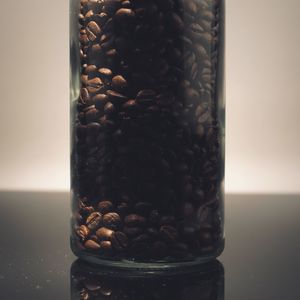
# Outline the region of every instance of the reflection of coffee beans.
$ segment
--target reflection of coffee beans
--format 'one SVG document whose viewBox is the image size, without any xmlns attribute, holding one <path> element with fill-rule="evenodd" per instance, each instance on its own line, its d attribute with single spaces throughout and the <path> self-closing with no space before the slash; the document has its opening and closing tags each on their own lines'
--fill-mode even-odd
<svg viewBox="0 0 300 300">
<path fill-rule="evenodd" d="M 78 37 L 81 64 L 80 93 L 76 104 L 72 161 L 72 184 L 74 192 L 75 211 L 74 239 L 78 247 L 96 255 L 116 259 L 133 259 L 144 262 L 157 260 L 180 261 L 203 255 L 214 255 L 222 247 L 223 233 L 223 201 L 221 185 L 223 179 L 222 106 L 221 92 L 222 86 L 222 1 L 210 0 L 150 0 L 146 1 L 130 0 L 81 0 L 78 21 L 80 27 Z"/>
<path fill-rule="evenodd" d="M 81 261 L 76 261 L 72 266 L 70 275 L 71 281 L 71 300 L 96 299 L 109 299 L 120 300 L 131 299 L 143 299 L 147 300 L 154 299 L 158 300 L 175 299 L 179 300 L 194 299 L 224 300 L 224 271 L 222 266 L 219 262 L 215 261 L 202 267 L 200 271 L 189 274 L 183 274 L 175 276 L 150 276 L 132 277 L 125 273 L 114 273 L 114 276 L 107 276 L 106 272 L 108 268 L 96 268 L 86 264 Z"/>
</svg>

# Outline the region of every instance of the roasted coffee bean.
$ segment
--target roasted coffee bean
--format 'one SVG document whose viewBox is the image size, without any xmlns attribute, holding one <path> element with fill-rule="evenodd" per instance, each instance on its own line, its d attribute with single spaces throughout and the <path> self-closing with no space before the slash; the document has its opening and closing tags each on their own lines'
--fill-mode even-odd
<svg viewBox="0 0 300 300">
<path fill-rule="evenodd" d="M 109 102 L 107 102 L 104 107 L 104 112 L 106 115 L 110 115 L 110 116 L 116 113 L 116 109 L 113 103 Z"/>
<path fill-rule="evenodd" d="M 116 104 L 120 104 L 124 102 L 128 99 L 126 96 L 121 94 L 117 92 L 112 90 L 109 90 L 106 92 L 111 102 L 115 103 Z"/>
<path fill-rule="evenodd" d="M 91 78 L 96 76 L 97 72 L 97 67 L 94 65 L 89 65 L 84 69 L 84 73 L 89 76 L 87 77 L 90 78 Z"/>
<path fill-rule="evenodd" d="M 133 10 L 126 8 L 122 8 L 118 10 L 115 15 L 116 15 L 116 19 L 120 22 L 124 23 L 125 22 L 130 21 L 135 18 L 135 14 Z"/>
<path fill-rule="evenodd" d="M 87 103 L 88 100 L 89 102 L 90 96 L 88 90 L 86 88 L 82 88 L 80 91 L 80 99 L 83 103 Z"/>
<path fill-rule="evenodd" d="M 103 214 L 107 214 L 108 213 L 113 212 L 114 206 L 112 202 L 107 200 L 99 202 L 98 207 L 99 212 Z"/>
<path fill-rule="evenodd" d="M 110 78 L 112 75 L 112 71 L 110 69 L 106 68 L 100 68 L 98 71 L 100 75 L 104 77 L 105 78 Z"/>
<path fill-rule="evenodd" d="M 84 289 L 82 289 L 79 294 L 80 300 L 88 300 L 89 298 L 89 293 Z"/>
<path fill-rule="evenodd" d="M 124 231 L 125 234 L 129 237 L 135 237 L 139 235 L 143 232 L 143 229 L 139 227 L 124 227 L 123 231 Z"/>
<path fill-rule="evenodd" d="M 174 242 L 176 241 L 178 237 L 178 233 L 176 229 L 172 226 L 168 225 L 164 225 L 160 227 L 160 234 L 163 239 L 167 242 Z"/>
<path fill-rule="evenodd" d="M 114 88 L 119 91 L 121 91 L 125 88 L 127 87 L 127 83 L 126 79 L 122 76 L 121 75 L 117 75 L 112 78 L 112 84 L 113 88 Z"/>
<path fill-rule="evenodd" d="M 77 228 L 76 232 L 77 236 L 82 240 L 80 241 L 85 241 L 89 235 L 90 231 L 88 227 L 84 225 L 82 225 L 78 228 Z"/>
<path fill-rule="evenodd" d="M 127 226 L 132 227 L 141 227 L 145 225 L 146 223 L 146 218 L 145 218 L 142 216 L 135 214 L 131 214 L 127 216 L 126 216 L 124 221 Z"/>
<path fill-rule="evenodd" d="M 99 240 L 110 240 L 110 237 L 111 239 L 113 232 L 114 234 L 114 231 L 104 227 L 102 227 L 97 230 L 96 234 Z"/>
<path fill-rule="evenodd" d="M 88 135 L 94 137 L 95 135 L 96 137 L 99 132 L 100 128 L 101 127 L 99 123 L 95 122 L 93 122 L 88 124 L 87 125 L 87 131 Z"/>
<path fill-rule="evenodd" d="M 88 240 L 84 243 L 84 247 L 89 250 L 99 250 L 101 247 L 98 243 L 92 240 Z"/>
<path fill-rule="evenodd" d="M 121 251 L 127 248 L 128 246 L 128 239 L 126 235 L 123 232 L 117 231 L 115 232 L 114 232 L 111 238 L 111 241 L 112 245 L 116 250 Z"/>
<path fill-rule="evenodd" d="M 101 33 L 101 30 L 97 23 L 94 21 L 92 21 L 88 23 L 87 28 L 96 36 Z"/>
<path fill-rule="evenodd" d="M 101 79 L 97 77 L 94 78 L 87 81 L 87 88 L 90 94 L 91 93 L 96 93 L 100 91 L 101 91 L 101 88 L 102 90 L 104 85 Z"/>
<path fill-rule="evenodd" d="M 137 100 L 129 100 L 123 104 L 123 108 L 126 113 L 131 116 L 133 116 L 137 115 L 139 111 L 139 107 L 136 101 Z"/>
<path fill-rule="evenodd" d="M 108 101 L 108 96 L 105 94 L 98 94 L 93 97 L 93 101 L 95 104 L 95 108 L 99 110 L 100 111 L 102 111 L 104 109 L 105 105 Z"/>
<path fill-rule="evenodd" d="M 116 230 L 120 227 L 121 223 L 121 219 L 119 215 L 116 213 L 108 213 L 103 216 L 103 222 L 104 226 L 111 229 Z"/>
<path fill-rule="evenodd" d="M 112 245 L 110 241 L 101 241 L 100 244 L 101 249 L 103 249 L 103 250 L 107 251 L 112 249 Z"/>
<path fill-rule="evenodd" d="M 86 222 L 87 227 L 92 230 L 94 230 L 99 227 L 99 226 L 102 221 L 102 214 L 98 212 L 94 212 L 88 216 Z"/>
</svg>

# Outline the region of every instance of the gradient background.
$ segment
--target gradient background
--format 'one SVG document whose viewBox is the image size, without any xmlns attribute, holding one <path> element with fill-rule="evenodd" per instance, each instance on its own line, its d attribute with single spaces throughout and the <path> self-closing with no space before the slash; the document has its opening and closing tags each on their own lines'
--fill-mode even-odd
<svg viewBox="0 0 300 300">
<path fill-rule="evenodd" d="M 227 0 L 226 15 L 226 73 L 227 89 L 226 168 L 226 191 L 231 192 L 274 193 L 300 193 L 300 140 L 299 136 L 300 92 L 300 0 L 294 0 Z M 68 0 L 28 0 L 2 1 L 0 5 L 1 48 L 0 63 L 1 70 L 0 149 L 0 190 L 67 190 L 69 186 L 69 140 L 68 21 Z"/>
</svg>

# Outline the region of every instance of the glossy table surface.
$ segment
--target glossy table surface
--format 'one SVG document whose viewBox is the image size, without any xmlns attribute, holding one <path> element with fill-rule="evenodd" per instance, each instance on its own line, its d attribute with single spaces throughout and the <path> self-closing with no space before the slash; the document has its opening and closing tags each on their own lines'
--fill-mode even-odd
<svg viewBox="0 0 300 300">
<path fill-rule="evenodd" d="M 213 262 L 213 269 L 199 270 L 198 278 L 190 279 L 187 275 L 175 278 L 155 279 L 136 279 L 128 280 L 123 278 L 94 275 L 92 269 L 85 273 L 87 267 L 78 261 L 71 269 L 72 263 L 76 260 L 69 248 L 69 226 L 70 210 L 69 195 L 64 193 L 1 192 L 0 200 L 0 298 L 9 300 L 22 299 L 57 299 L 120 299 L 196 299 L 201 300 L 228 299 L 232 300 L 243 299 L 265 300 L 300 299 L 300 195 L 226 195 L 226 244 L 224 253 L 219 257 L 220 264 Z M 97 282 L 86 282 L 86 276 Z M 226 289 L 223 294 L 223 282 Z"/>
</svg>

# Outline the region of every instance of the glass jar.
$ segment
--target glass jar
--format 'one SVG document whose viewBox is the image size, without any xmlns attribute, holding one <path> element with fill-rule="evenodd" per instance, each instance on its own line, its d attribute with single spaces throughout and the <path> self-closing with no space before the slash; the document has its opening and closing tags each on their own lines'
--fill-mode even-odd
<svg viewBox="0 0 300 300">
<path fill-rule="evenodd" d="M 224 246 L 223 222 L 224 139 L 224 108 L 225 104 L 223 91 L 224 23 L 224 0 L 71 0 L 70 34 L 71 38 L 71 126 L 72 138 L 71 147 L 72 207 L 73 211 L 71 245 L 73 252 L 80 258 L 111 267 L 145 270 L 179 270 L 205 262 L 219 256 Z"/>
</svg>

